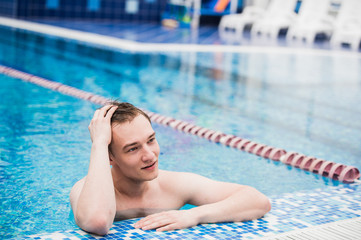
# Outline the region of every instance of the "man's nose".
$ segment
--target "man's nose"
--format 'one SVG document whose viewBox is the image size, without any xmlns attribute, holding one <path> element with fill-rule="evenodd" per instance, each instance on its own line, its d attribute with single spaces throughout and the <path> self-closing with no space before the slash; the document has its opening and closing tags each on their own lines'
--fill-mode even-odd
<svg viewBox="0 0 361 240">
<path fill-rule="evenodd" d="M 144 146 L 143 148 L 142 161 L 146 161 L 153 160 L 155 156 L 154 152 L 151 150 L 153 149 L 148 146 Z"/>
</svg>

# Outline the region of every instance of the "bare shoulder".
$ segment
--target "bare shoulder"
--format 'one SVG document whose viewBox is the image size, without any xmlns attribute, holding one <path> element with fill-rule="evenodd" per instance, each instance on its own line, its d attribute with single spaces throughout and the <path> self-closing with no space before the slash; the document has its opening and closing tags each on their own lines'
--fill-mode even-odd
<svg viewBox="0 0 361 240">
<path fill-rule="evenodd" d="M 195 205 L 201 205 L 216 202 L 229 196 L 236 191 L 244 186 L 238 184 L 218 181 L 196 174 L 192 173 L 182 172 L 160 171 L 159 178 L 159 182 L 161 187 L 166 191 L 185 199 L 186 202 Z"/>
<path fill-rule="evenodd" d="M 178 199 L 183 199 L 184 202 L 188 202 L 192 195 L 196 194 L 196 190 L 195 186 L 190 183 L 194 182 L 193 178 L 198 178 L 196 177 L 200 176 L 192 173 L 184 172 L 180 172 L 160 170 L 159 172 L 158 179 L 159 184 L 163 191 L 169 193 L 173 196 L 177 196 Z"/>
<path fill-rule="evenodd" d="M 219 182 L 211 179 L 195 173 L 187 172 L 179 172 L 173 171 L 159 170 L 159 176 L 162 181 L 172 182 L 173 184 L 173 181 L 179 182 L 179 180 L 181 184 L 189 182 L 193 182 L 194 184 L 194 181 L 199 182 L 212 182 L 214 183 Z"/>
<path fill-rule="evenodd" d="M 186 172 L 180 172 L 170 171 L 160 170 L 159 175 L 159 181 L 162 187 L 166 187 L 168 189 L 173 189 L 179 191 L 183 190 L 184 191 L 190 193 L 196 191 L 201 187 L 208 184 L 217 184 L 217 181 L 212 180 L 208 178 L 194 173 Z"/>
<path fill-rule="evenodd" d="M 178 184 L 184 184 L 193 179 L 201 177 L 202 176 L 193 173 L 185 172 L 168 171 L 164 170 L 160 170 L 159 173 L 159 180 L 160 180 L 162 184 L 173 184 L 171 185 Z"/>
<path fill-rule="evenodd" d="M 86 177 L 85 177 L 81 179 L 74 184 L 71 191 L 73 192 L 74 191 L 78 191 L 76 190 L 81 189 L 84 184 Z"/>
<path fill-rule="evenodd" d="M 85 177 L 83 178 L 74 184 L 71 190 L 70 195 L 70 201 L 73 207 L 74 207 L 75 201 L 76 203 L 79 196 L 84 185 L 85 179 L 87 177 Z"/>
</svg>

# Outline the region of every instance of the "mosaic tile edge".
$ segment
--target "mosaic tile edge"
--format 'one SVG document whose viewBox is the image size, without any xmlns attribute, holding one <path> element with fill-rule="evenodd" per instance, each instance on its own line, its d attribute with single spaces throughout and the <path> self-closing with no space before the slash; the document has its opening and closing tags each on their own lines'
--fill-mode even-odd
<svg viewBox="0 0 361 240">
<path fill-rule="evenodd" d="M 132 219 L 114 223 L 108 235 L 104 237 L 95 236 L 78 229 L 33 235 L 20 238 L 21 239 L 117 239 L 200 239 L 256 239 L 262 237 L 268 237 L 291 231 L 361 216 L 361 192 L 357 190 L 360 184 L 352 184 L 347 186 L 331 187 L 323 190 L 303 191 L 292 193 L 283 194 L 279 196 L 271 198 L 272 206 L 272 210 L 264 217 L 260 219 L 252 221 L 230 223 L 204 224 L 188 229 L 174 231 L 162 233 L 158 233 L 154 231 L 144 231 L 132 228 L 137 219 Z"/>
</svg>

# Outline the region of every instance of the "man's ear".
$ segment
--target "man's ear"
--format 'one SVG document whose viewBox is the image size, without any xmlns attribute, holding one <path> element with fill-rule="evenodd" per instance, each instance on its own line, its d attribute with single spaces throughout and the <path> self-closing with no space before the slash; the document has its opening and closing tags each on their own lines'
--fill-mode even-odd
<svg viewBox="0 0 361 240">
<path fill-rule="evenodd" d="M 110 152 L 110 148 L 108 151 L 109 155 L 109 161 L 110 165 L 113 165 L 114 163 L 114 158 L 115 158 L 111 151 Z"/>
</svg>

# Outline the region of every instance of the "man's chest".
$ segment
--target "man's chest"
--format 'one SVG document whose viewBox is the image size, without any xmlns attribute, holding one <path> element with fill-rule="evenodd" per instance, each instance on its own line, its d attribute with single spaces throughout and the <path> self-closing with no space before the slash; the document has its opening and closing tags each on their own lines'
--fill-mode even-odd
<svg viewBox="0 0 361 240">
<path fill-rule="evenodd" d="M 157 193 L 159 194 L 149 195 L 139 199 L 135 198 L 128 198 L 120 196 L 117 196 L 116 203 L 116 220 L 122 220 L 126 219 L 142 217 L 150 215 L 156 213 L 169 210 L 175 210 L 181 208 L 185 204 L 183 200 L 178 198 L 176 196 L 169 194 L 165 194 Z"/>
</svg>

